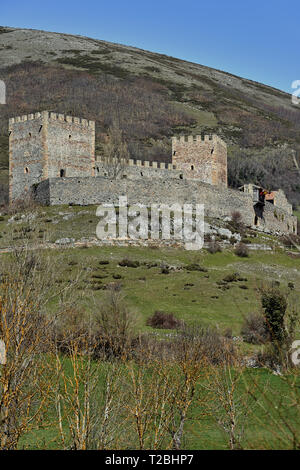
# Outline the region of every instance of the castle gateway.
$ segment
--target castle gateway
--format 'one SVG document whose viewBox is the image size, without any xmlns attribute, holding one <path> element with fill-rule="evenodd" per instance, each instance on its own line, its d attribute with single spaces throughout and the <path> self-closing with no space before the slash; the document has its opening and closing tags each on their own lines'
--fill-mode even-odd
<svg viewBox="0 0 300 470">
<path fill-rule="evenodd" d="M 115 166 L 113 162 L 108 162 L 100 157 L 95 157 L 95 122 L 84 119 L 45 111 L 9 119 L 9 179 L 10 201 L 21 199 L 30 192 L 38 202 L 47 205 L 75 204 L 84 205 L 107 203 L 117 204 L 120 196 L 127 196 L 128 204 L 172 204 L 176 202 L 180 204 L 205 204 L 205 215 L 214 218 L 223 218 L 238 210 L 241 214 L 243 222 L 247 225 L 274 232 L 287 233 L 297 233 L 297 219 L 292 214 L 292 207 L 281 190 L 270 193 L 253 185 L 246 185 L 239 190 L 234 190 L 227 187 L 227 145 L 221 138 L 215 135 L 172 137 L 172 163 L 168 164 L 138 160 L 129 160 L 120 164 L 117 171 L 110 171 L 109 165 Z M 257 190 L 260 196 L 257 201 Z"/>
</svg>

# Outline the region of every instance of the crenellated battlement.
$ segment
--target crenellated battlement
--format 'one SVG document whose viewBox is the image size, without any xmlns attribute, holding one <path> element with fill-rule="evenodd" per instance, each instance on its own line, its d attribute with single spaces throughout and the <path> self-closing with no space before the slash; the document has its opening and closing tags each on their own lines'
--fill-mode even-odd
<svg viewBox="0 0 300 470">
<path fill-rule="evenodd" d="M 138 160 L 134 160 L 130 159 L 128 164 L 130 165 L 128 166 L 133 166 L 149 168 L 161 169 L 174 170 L 176 169 L 176 165 L 174 165 L 171 163 L 160 162 L 152 161 L 152 162 L 145 160 L 146 161 Z"/>
<path fill-rule="evenodd" d="M 29 121 L 36 119 L 40 119 L 41 117 L 41 113 L 33 113 L 31 114 L 14 117 L 9 119 L 9 125 L 22 122 Z"/>
<path fill-rule="evenodd" d="M 189 135 L 175 136 L 171 138 L 172 140 L 172 145 L 176 144 L 177 143 L 184 143 L 188 144 L 193 143 L 212 142 L 217 142 L 225 146 L 226 146 L 226 144 L 218 135 L 214 134 L 200 134 L 202 135 L 196 134 L 198 135 Z"/>
<path fill-rule="evenodd" d="M 210 184 L 218 186 L 227 186 L 227 145 L 220 137 L 214 134 L 200 135 L 192 135 L 172 137 L 172 162 L 178 169 L 182 170 L 188 179 L 199 179 Z"/>
<path fill-rule="evenodd" d="M 93 121 L 81 118 L 53 112 L 45 111 L 34 113 L 15 117 L 9 119 L 9 126 L 13 124 L 19 123 L 23 123 L 27 121 L 32 121 L 40 119 L 44 120 L 53 121 L 57 121 L 80 125 L 83 127 L 89 127 L 95 130 L 95 121 Z"/>
<path fill-rule="evenodd" d="M 10 183 L 10 200 L 22 198 L 35 184 L 52 177 L 70 177 L 77 176 L 86 177 L 94 175 L 95 161 L 95 122 L 80 118 L 58 113 L 46 111 L 42 111 L 14 117 L 9 120 L 9 143 L 10 167 L 9 171 Z"/>
<path fill-rule="evenodd" d="M 126 160 L 124 159 L 116 160 L 118 159 L 108 159 L 104 157 L 100 156 L 96 156 L 96 165 L 98 164 L 97 163 L 108 166 L 110 165 L 114 165 L 118 164 L 123 165 L 127 167 L 134 167 L 151 168 L 155 169 L 174 170 L 176 169 L 176 165 L 171 164 L 173 163 L 157 162 L 153 161 L 153 162 L 146 160 L 138 160 L 130 159 Z"/>
</svg>

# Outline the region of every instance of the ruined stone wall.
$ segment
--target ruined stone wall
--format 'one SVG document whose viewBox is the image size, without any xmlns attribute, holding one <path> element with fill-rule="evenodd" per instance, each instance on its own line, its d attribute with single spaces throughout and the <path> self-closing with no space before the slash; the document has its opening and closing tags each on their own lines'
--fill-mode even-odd
<svg viewBox="0 0 300 470">
<path fill-rule="evenodd" d="M 214 135 L 211 136 L 207 135 L 204 136 L 198 135 L 196 136 L 184 136 L 172 138 L 172 162 L 178 170 L 183 171 L 186 178 L 191 179 L 197 179 L 215 186 L 227 187 L 227 146 L 218 136 Z"/>
<path fill-rule="evenodd" d="M 269 204 L 273 204 L 277 207 L 288 213 L 288 214 L 292 215 L 293 211 L 292 204 L 289 203 L 284 192 L 280 189 L 277 191 L 271 191 L 271 193 L 266 194 L 265 201 L 266 205 Z M 259 191 L 259 187 L 257 185 L 249 184 L 245 184 L 239 189 L 242 189 L 244 193 L 251 194 L 254 202 L 258 202 Z M 256 193 L 256 198 L 255 196 Z"/>
<path fill-rule="evenodd" d="M 104 203 L 118 204 L 118 196 L 127 196 L 129 204 L 141 203 L 148 206 L 153 203 L 170 205 L 174 203 L 205 204 L 205 216 L 220 218 L 231 215 L 233 211 L 240 211 L 246 224 L 252 226 L 254 218 L 252 198 L 248 195 L 230 189 L 222 190 L 196 180 L 192 181 L 177 179 L 152 179 L 148 178 L 142 179 L 123 179 L 117 180 L 100 177 L 93 178 L 53 178 L 40 184 L 36 192 L 36 197 L 39 202 L 52 205 L 71 204 L 86 205 Z"/>
<path fill-rule="evenodd" d="M 286 197 L 284 192 L 280 189 L 278 191 L 274 191 L 274 196 L 275 194 L 274 201 L 274 205 L 282 209 L 290 214 L 292 214 L 293 211 L 292 206 L 288 201 Z"/>
<path fill-rule="evenodd" d="M 40 113 L 31 114 L 13 118 L 9 120 L 9 153 L 10 201 L 22 198 L 32 186 L 49 177 L 59 177 L 62 169 L 66 176 L 93 176 L 95 171 L 95 123 L 87 120 L 44 111 Z"/>
<path fill-rule="evenodd" d="M 171 205 L 175 203 L 184 204 L 204 204 L 204 210 L 207 217 L 222 219 L 227 216 L 231 216 L 233 212 L 237 211 L 241 213 L 243 222 L 248 226 L 254 227 L 255 219 L 252 196 L 232 189 L 221 189 L 196 180 L 167 179 L 169 180 L 147 178 L 143 179 L 110 179 L 103 177 L 85 177 L 83 178 L 53 178 L 42 182 L 36 189 L 36 198 L 41 204 L 59 205 L 66 204 L 85 205 L 107 203 L 118 205 L 119 196 L 126 196 L 129 204 L 142 204 L 148 206 L 154 203 Z M 280 208 L 276 208 L 273 204 L 266 204 L 263 219 L 259 219 L 257 227 L 275 233 L 297 233 L 297 219 Z"/>
<path fill-rule="evenodd" d="M 297 217 L 296 217 L 282 209 L 271 204 L 266 202 L 264 209 L 262 218 L 258 218 L 257 225 L 260 228 L 264 230 L 268 230 L 274 233 L 297 233 Z"/>
</svg>

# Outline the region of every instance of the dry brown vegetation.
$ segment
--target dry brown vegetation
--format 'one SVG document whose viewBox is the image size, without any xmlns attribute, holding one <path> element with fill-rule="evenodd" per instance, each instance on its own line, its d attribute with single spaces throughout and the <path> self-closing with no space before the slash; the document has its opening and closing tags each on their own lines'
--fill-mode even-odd
<svg viewBox="0 0 300 470">
<path fill-rule="evenodd" d="M 105 69 L 103 63 L 96 54 L 89 60 L 74 52 L 74 57 L 70 63 L 62 58 L 59 64 L 49 66 L 41 63 L 25 62 L 0 70 L 0 76 L 7 84 L 8 100 L 0 119 L 0 166 L 7 168 L 8 154 L 7 122 L 9 117 L 46 109 L 76 116 L 82 116 L 96 121 L 96 154 L 103 154 L 106 137 L 110 127 L 115 123 L 123 133 L 130 157 L 136 159 L 169 162 L 171 157 L 169 137 L 175 133 L 193 133 L 193 129 L 198 125 L 194 115 L 188 113 L 189 108 L 174 107 L 172 102 L 184 102 L 195 108 L 208 111 L 216 117 L 217 129 L 209 128 L 204 121 L 201 125 L 202 132 L 219 131 L 228 144 L 236 144 L 229 151 L 229 186 L 237 187 L 250 181 L 273 189 L 281 188 L 286 191 L 290 200 L 297 206 L 300 200 L 299 175 L 294 163 L 294 156 L 299 163 L 300 143 L 299 139 L 300 121 L 300 110 L 285 106 L 267 104 L 265 99 L 253 98 L 252 94 L 242 93 L 200 75 L 192 76 L 197 81 L 192 88 L 152 76 L 150 72 L 144 76 L 124 73 L 120 75 L 116 67 Z M 81 70 L 67 69 L 63 67 L 76 64 Z M 291 148 L 295 150 L 293 157 Z M 186 72 L 189 79 L 191 74 Z"/>
<path fill-rule="evenodd" d="M 182 326 L 182 322 L 173 315 L 175 314 L 165 312 L 157 311 L 156 310 L 152 316 L 148 318 L 147 323 L 148 326 L 152 326 L 153 328 L 170 329 L 177 329 L 181 327 Z"/>
<path fill-rule="evenodd" d="M 25 433 L 36 428 L 49 404 L 54 371 L 49 366 L 49 361 L 45 360 L 47 354 L 51 353 L 52 347 L 51 331 L 56 317 L 46 315 L 46 305 L 55 295 L 60 295 L 60 291 L 54 292 L 49 285 L 53 279 L 55 268 L 50 259 L 42 259 L 37 252 L 29 251 L 25 247 L 14 252 L 1 266 L 0 295 L 0 338 L 5 345 L 6 361 L 1 367 L 0 380 L 0 449 L 16 449 L 20 438 Z M 63 301 L 61 307 L 64 311 Z"/>
<path fill-rule="evenodd" d="M 123 132 L 127 141 L 130 145 L 131 154 L 135 156 L 143 142 L 152 138 L 156 139 L 171 134 L 171 130 L 175 125 L 188 125 L 193 121 L 183 113 L 175 110 L 168 100 L 168 94 L 165 86 L 152 82 L 148 79 L 134 77 L 125 80 L 119 81 L 107 76 L 96 77 L 88 73 L 66 70 L 61 67 L 49 67 L 31 63 L 26 63 L 11 68 L 6 71 L 0 71 L 5 75 L 8 91 L 7 104 L 1 117 L 0 129 L 2 135 L 7 135 L 7 122 L 9 117 L 45 109 L 51 110 L 75 116 L 83 116 L 96 121 L 97 139 L 98 146 L 103 142 L 109 127 L 116 123 Z M 158 147 L 145 154 L 144 158 L 154 155 L 166 157 L 167 152 Z"/>
</svg>

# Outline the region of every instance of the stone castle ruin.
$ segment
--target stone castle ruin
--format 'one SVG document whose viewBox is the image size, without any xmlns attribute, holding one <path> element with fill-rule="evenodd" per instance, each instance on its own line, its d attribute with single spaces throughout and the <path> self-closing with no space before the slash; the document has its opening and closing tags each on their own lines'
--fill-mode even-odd
<svg viewBox="0 0 300 470">
<path fill-rule="evenodd" d="M 121 165 L 117 175 L 112 177 L 107 162 L 103 158 L 95 156 L 95 122 L 84 119 L 44 111 L 9 119 L 9 189 L 11 202 L 22 198 L 30 192 L 38 202 L 47 205 L 60 205 L 64 204 L 85 205 L 105 203 L 118 204 L 119 196 L 127 196 L 128 204 L 143 204 L 149 206 L 153 204 L 204 204 L 205 216 L 221 219 L 237 211 L 241 214 L 243 222 L 248 226 L 275 233 L 297 233 L 297 219 L 292 214 L 292 207 L 281 190 L 269 192 L 254 185 L 246 185 L 236 190 L 227 187 L 227 145 L 221 138 L 215 135 L 172 137 L 172 163 L 161 163 L 137 160 L 128 160 Z"/>
</svg>

